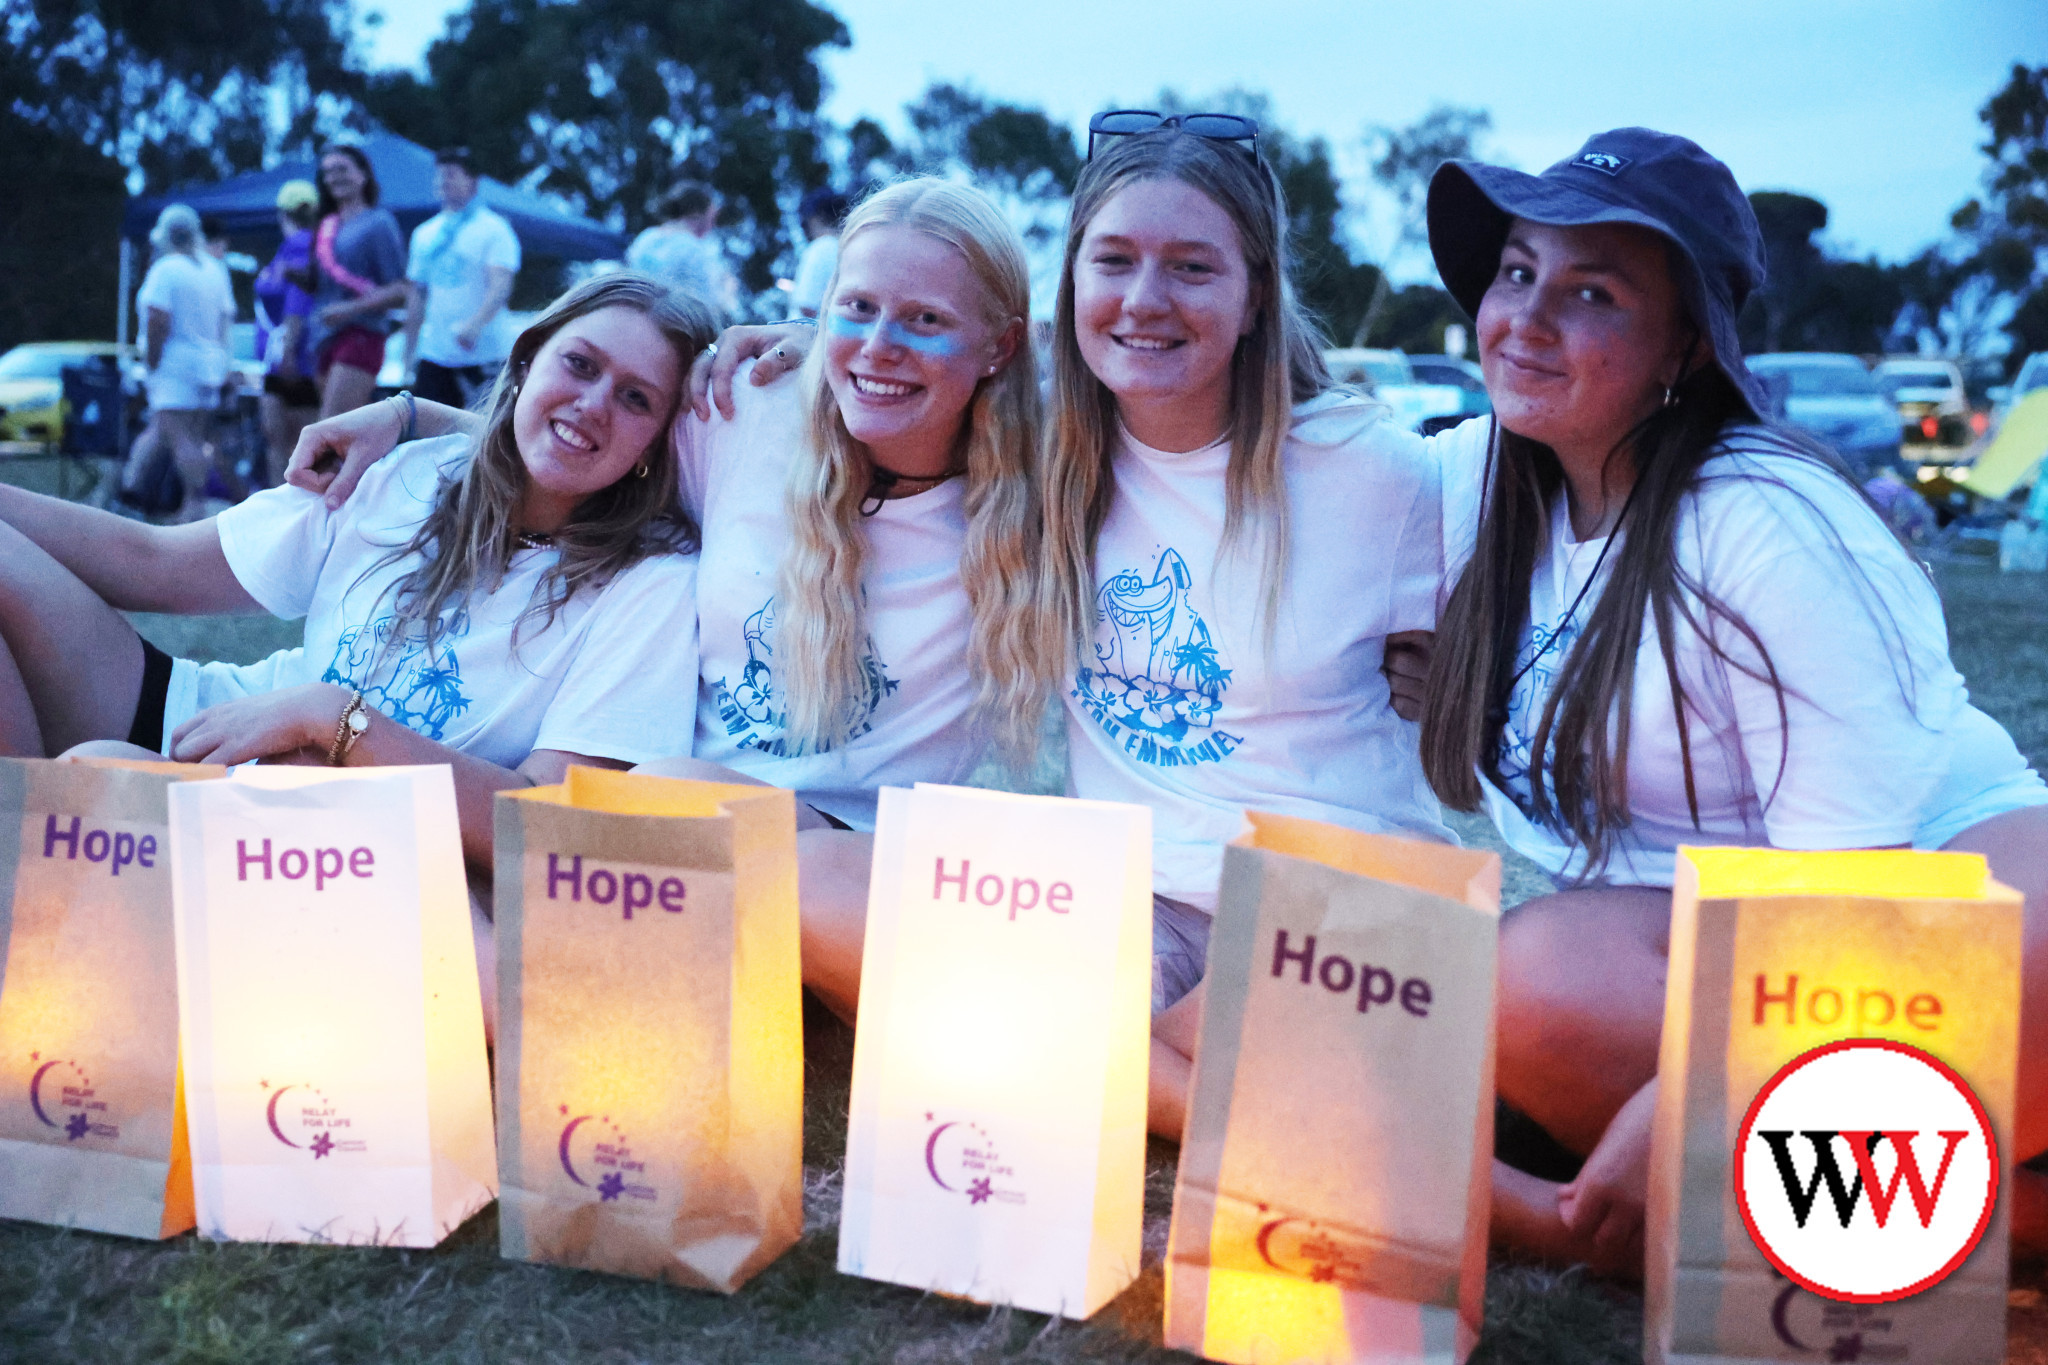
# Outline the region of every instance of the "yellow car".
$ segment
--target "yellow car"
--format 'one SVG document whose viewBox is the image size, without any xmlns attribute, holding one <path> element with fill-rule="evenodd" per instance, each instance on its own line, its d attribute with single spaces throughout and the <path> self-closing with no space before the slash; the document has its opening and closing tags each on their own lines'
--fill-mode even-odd
<svg viewBox="0 0 2048 1365">
<path fill-rule="evenodd" d="M 60 442 L 63 434 L 62 368 L 98 356 L 118 357 L 121 348 L 111 342 L 34 342 L 17 346 L 0 356 L 0 441 Z"/>
</svg>

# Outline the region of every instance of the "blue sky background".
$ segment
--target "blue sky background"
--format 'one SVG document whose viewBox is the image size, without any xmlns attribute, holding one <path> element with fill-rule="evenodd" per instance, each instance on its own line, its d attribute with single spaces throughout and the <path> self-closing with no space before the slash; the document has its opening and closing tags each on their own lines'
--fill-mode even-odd
<svg viewBox="0 0 2048 1365">
<path fill-rule="evenodd" d="M 1037 0 L 998 9 L 945 0 L 823 0 L 847 22 L 853 47 L 827 54 L 828 116 L 842 124 L 864 113 L 900 129 L 902 107 L 935 79 L 966 83 L 994 97 L 1037 106 L 1081 129 L 1095 108 L 1147 104 L 1163 86 L 1194 96 L 1238 85 L 1270 95 L 1277 119 L 1298 132 L 1328 137 L 1359 205 L 1352 232 L 1375 256 L 1394 233 L 1385 207 L 1366 193 L 1365 129 L 1412 122 L 1439 101 L 1488 109 L 1495 120 L 1490 153 L 1532 171 L 1570 152 L 1594 130 L 1638 123 L 1690 136 L 1729 163 L 1746 189 L 1794 189 L 1822 199 L 1833 214 L 1826 237 L 1837 250 L 1898 261 L 1944 235 L 1951 210 L 1977 190 L 1983 166 L 1977 110 L 2017 63 L 2048 64 L 2048 0 L 1582 0 L 1544 5 L 1528 0 L 1443 0 L 1395 5 L 1371 0 L 1141 0 Z M 385 11 L 367 46 L 377 65 L 414 65 L 459 0 L 360 0 L 364 12 Z"/>
</svg>

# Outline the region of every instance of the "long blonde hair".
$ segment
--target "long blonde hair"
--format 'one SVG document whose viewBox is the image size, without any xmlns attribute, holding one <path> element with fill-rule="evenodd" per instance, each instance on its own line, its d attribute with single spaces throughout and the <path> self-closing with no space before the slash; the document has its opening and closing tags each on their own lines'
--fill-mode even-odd
<svg viewBox="0 0 2048 1365">
<path fill-rule="evenodd" d="M 626 307 L 646 316 L 675 350 L 679 377 L 716 333 L 706 305 L 644 274 L 623 271 L 596 277 L 566 292 L 516 338 L 491 394 L 485 426 L 463 471 L 440 486 L 431 509 L 411 539 L 382 562 L 418 555 L 423 562 L 394 587 L 393 642 L 417 627 L 430 653 L 452 607 L 501 583 L 520 544 L 516 513 L 530 481 L 513 432 L 517 394 L 535 354 L 562 326 L 579 317 L 611 307 Z M 545 625 L 578 590 L 598 588 L 650 554 L 695 550 L 697 530 L 679 501 L 677 472 L 666 443 L 671 411 L 660 424 L 661 435 L 642 457 L 639 470 L 584 498 L 552 538 L 558 557 L 537 582 L 524 620 L 538 615 Z"/>
<path fill-rule="evenodd" d="M 1094 628 L 1094 549 L 1115 489 L 1111 465 L 1117 445 L 1118 409 L 1115 397 L 1087 366 L 1076 339 L 1075 274 L 1077 256 L 1091 220 L 1114 195 L 1139 181 L 1178 180 L 1203 193 L 1229 216 L 1240 238 L 1256 313 L 1251 331 L 1240 339 L 1231 372 L 1230 456 L 1226 474 L 1226 515 L 1221 551 L 1235 552 L 1255 543 L 1261 553 L 1262 619 L 1270 640 L 1289 556 L 1289 520 L 1282 465 L 1294 407 L 1334 387 L 1321 353 L 1321 332 L 1297 299 L 1290 276 L 1286 208 L 1278 179 L 1264 162 L 1237 146 L 1170 130 L 1117 139 L 1083 169 L 1073 198 L 1057 305 L 1052 365 L 1054 418 L 1042 477 L 1047 530 L 1040 617 L 1051 631 L 1047 647 L 1085 652 Z"/>
<path fill-rule="evenodd" d="M 1034 357 L 1026 341 L 1003 369 L 979 382 L 963 417 L 966 534 L 958 570 L 972 611 L 967 665 L 977 684 L 977 712 L 1012 761 L 1021 761 L 1036 743 L 1040 718 L 1062 661 L 1038 651 L 1036 556 L 1042 535 L 1036 469 L 1043 413 Z M 806 363 L 807 441 L 791 470 L 786 502 L 791 538 L 779 570 L 776 653 L 784 687 L 784 734 L 790 744 L 816 750 L 843 743 L 868 710 L 870 646 L 862 585 L 868 547 L 859 510 L 870 489 L 875 466 L 866 447 L 849 434 L 826 376 L 822 343 Z M 1029 322 L 1029 276 L 1021 240 L 990 200 L 972 188 L 929 176 L 896 181 L 867 198 L 846 220 L 839 259 L 864 230 L 888 224 L 910 228 L 949 244 L 964 257 L 981 291 L 984 319 L 996 330 Z M 824 298 L 829 309 L 837 287 L 837 270 Z"/>
</svg>

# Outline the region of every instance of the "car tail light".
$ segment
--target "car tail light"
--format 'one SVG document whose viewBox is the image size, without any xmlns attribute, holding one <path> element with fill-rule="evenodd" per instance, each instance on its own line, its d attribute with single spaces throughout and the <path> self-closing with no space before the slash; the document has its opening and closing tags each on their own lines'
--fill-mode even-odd
<svg viewBox="0 0 2048 1365">
<path fill-rule="evenodd" d="M 1978 435 L 1982 435 L 1988 428 L 1989 423 L 1988 415 L 1982 412 L 1973 412 L 1970 417 L 1970 425 L 1973 432 Z"/>
<path fill-rule="evenodd" d="M 1937 437 L 1939 426 L 1938 419 L 1932 414 L 1922 417 L 1919 425 L 1922 435 L 1928 440 L 1932 441 Z"/>
</svg>

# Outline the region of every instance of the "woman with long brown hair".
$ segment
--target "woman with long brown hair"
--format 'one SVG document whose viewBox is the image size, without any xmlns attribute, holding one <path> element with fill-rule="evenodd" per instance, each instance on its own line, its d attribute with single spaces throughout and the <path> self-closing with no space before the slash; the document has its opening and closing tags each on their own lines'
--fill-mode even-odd
<svg viewBox="0 0 2048 1365">
<path fill-rule="evenodd" d="M 647 277 L 621 273 L 572 289 L 520 336 L 477 436 L 407 441 L 339 511 L 296 487 L 267 490 L 211 520 L 161 528 L 0 485 L 0 752 L 50 757 L 79 746 L 195 762 L 300 761 L 345 765 L 448 763 L 454 772 L 465 854 L 473 865 L 489 868 L 494 792 L 559 778 L 570 762 L 622 767 L 687 746 L 690 728 L 671 700 L 694 683 L 694 529 L 680 506 L 665 442 L 689 361 L 711 335 L 708 311 Z M 189 614 L 265 611 L 305 621 L 303 645 L 248 666 L 171 659 L 136 633 L 125 611 Z M 409 399 L 384 404 L 402 420 Z"/>
<path fill-rule="evenodd" d="M 1550 1256 L 1640 1271 L 1643 1193 L 1661 1026 L 1674 858 L 1679 843 L 1815 849 L 1902 846 L 1975 850 L 2028 899 L 2017 1140 L 2022 1159 L 2048 1147 L 2048 790 L 1997 724 L 1972 707 L 1949 658 L 1940 601 L 1926 572 L 1893 536 L 1831 453 L 1760 417 L 1766 403 L 1742 359 L 1733 320 L 1762 275 L 1761 238 L 1748 203 L 1725 166 L 1684 138 L 1625 128 L 1601 135 L 1539 176 L 1473 163 L 1450 163 L 1433 180 L 1428 207 L 1432 248 L 1448 289 L 1473 316 L 1495 415 L 1433 442 L 1445 468 L 1447 554 L 1464 563 L 1438 629 L 1422 730 L 1424 767 L 1446 805 L 1489 811 L 1508 841 L 1566 888 L 1511 910 L 1501 930 L 1498 1079 L 1502 1098 L 1585 1164 L 1562 1185 L 1497 1166 L 1494 1222 L 1499 1239 Z M 2041 1178 L 2019 1171 L 2014 1233 L 2039 1245 L 2048 1228 Z"/>
</svg>

